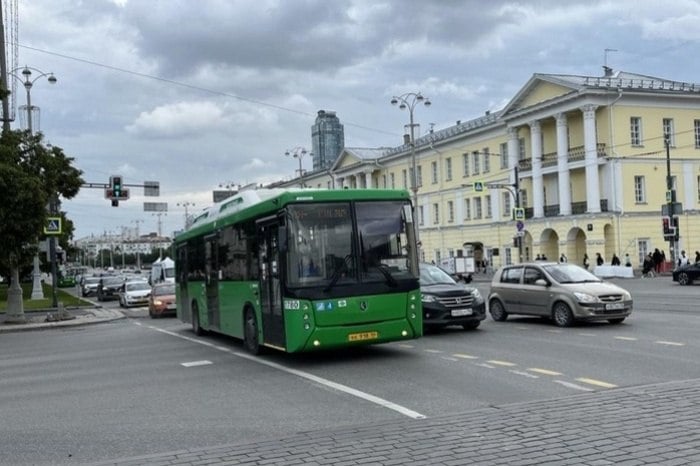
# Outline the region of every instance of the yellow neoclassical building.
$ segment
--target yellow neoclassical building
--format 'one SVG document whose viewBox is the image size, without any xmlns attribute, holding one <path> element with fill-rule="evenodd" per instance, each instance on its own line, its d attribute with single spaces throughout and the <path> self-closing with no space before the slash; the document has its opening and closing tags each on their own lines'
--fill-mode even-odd
<svg viewBox="0 0 700 466">
<path fill-rule="evenodd" d="M 669 259 L 683 248 L 693 260 L 700 245 L 700 85 L 605 69 L 604 76 L 535 74 L 502 110 L 416 137 L 415 144 L 419 230 L 423 259 L 437 261 L 450 256 L 473 255 L 496 267 L 521 260 L 533 260 L 538 254 L 556 260 L 564 253 L 570 262 L 581 263 L 587 253 L 593 266 L 597 252 L 609 263 L 614 253 L 623 261 L 627 253 L 637 268 L 646 254 L 658 247 Z M 285 184 L 303 183 L 311 187 L 411 188 L 412 151 L 409 139 L 400 147 L 365 149 L 345 148 L 330 170 L 311 173 Z M 668 164 L 677 202 L 683 207 L 678 212 L 679 238 L 672 252 L 662 232 L 662 205 L 667 204 L 667 168 Z M 518 199 L 524 216 L 519 224 L 512 216 Z M 516 185 L 520 195 L 516 200 Z"/>
</svg>

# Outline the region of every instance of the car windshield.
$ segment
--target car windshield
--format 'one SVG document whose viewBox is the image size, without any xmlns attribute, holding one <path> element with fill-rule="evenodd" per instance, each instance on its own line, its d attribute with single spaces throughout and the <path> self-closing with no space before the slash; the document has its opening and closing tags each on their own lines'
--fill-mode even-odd
<svg viewBox="0 0 700 466">
<path fill-rule="evenodd" d="M 175 293 L 175 285 L 173 284 L 169 284 L 167 285 L 161 286 L 157 286 L 153 288 L 153 294 L 157 296 L 170 295 L 174 295 Z"/>
<path fill-rule="evenodd" d="M 100 280 L 100 278 L 98 277 L 87 277 L 84 279 L 84 283 L 87 284 L 98 284 Z"/>
<path fill-rule="evenodd" d="M 102 282 L 104 286 L 110 286 L 117 285 L 122 283 L 122 279 L 119 277 L 110 277 L 108 278 L 104 278 Z"/>
<path fill-rule="evenodd" d="M 602 280 L 578 265 L 570 264 L 553 264 L 542 266 L 545 271 L 550 274 L 553 279 L 562 284 L 571 283 L 602 282 Z"/>
<path fill-rule="evenodd" d="M 449 284 L 454 285 L 456 283 L 449 274 L 442 269 L 436 266 L 428 264 L 420 264 L 420 284 L 424 286 L 442 284 Z"/>
<path fill-rule="evenodd" d="M 126 284 L 126 291 L 135 291 L 146 290 L 150 289 L 150 285 L 147 282 L 143 281 L 144 282 L 140 281 L 139 282 L 135 282 L 129 283 Z"/>
</svg>

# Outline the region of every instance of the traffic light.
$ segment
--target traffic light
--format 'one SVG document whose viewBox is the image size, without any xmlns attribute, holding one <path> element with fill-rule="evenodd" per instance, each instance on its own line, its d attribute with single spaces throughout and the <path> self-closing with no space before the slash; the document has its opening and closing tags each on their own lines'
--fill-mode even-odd
<svg viewBox="0 0 700 466">
<path fill-rule="evenodd" d="M 672 223 L 671 218 L 667 216 L 662 216 L 663 235 L 665 240 L 670 240 L 674 239 L 675 233 L 675 229 Z"/>
<path fill-rule="evenodd" d="M 679 240 L 679 216 L 675 215 L 672 218 L 672 230 L 674 242 Z"/>
<path fill-rule="evenodd" d="M 120 176 L 114 175 L 110 177 L 110 183 L 113 197 L 118 198 L 122 197 L 122 177 Z"/>
</svg>

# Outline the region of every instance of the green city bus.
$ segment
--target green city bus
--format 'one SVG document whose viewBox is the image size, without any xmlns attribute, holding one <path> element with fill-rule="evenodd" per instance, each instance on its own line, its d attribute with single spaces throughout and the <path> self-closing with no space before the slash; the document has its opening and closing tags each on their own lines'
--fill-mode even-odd
<svg viewBox="0 0 700 466">
<path fill-rule="evenodd" d="M 243 191 L 214 205 L 195 218 L 190 226 L 175 237 L 177 315 L 183 322 L 190 323 L 196 335 L 210 331 L 242 339 L 246 350 L 257 355 L 264 346 L 287 352 L 301 352 L 419 338 L 423 332 L 417 251 L 412 209 L 408 192 L 401 190 L 357 189 L 328 190 L 269 188 Z"/>
</svg>

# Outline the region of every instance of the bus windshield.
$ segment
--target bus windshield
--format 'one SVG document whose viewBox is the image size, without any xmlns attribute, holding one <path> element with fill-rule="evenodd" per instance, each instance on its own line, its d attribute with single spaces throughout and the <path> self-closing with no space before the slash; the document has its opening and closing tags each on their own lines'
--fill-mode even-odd
<svg viewBox="0 0 700 466">
<path fill-rule="evenodd" d="M 288 207 L 289 251 L 287 266 L 287 278 L 289 287 L 317 286 L 332 287 L 338 284 L 355 284 L 359 282 L 384 282 L 394 287 L 397 279 L 414 277 L 409 268 L 405 222 L 403 216 L 404 201 L 385 201 L 379 202 L 354 203 L 357 232 L 353 227 L 352 207 L 350 203 L 298 204 Z"/>
</svg>

